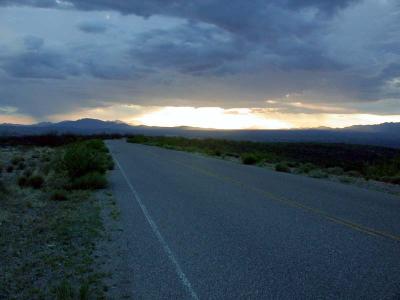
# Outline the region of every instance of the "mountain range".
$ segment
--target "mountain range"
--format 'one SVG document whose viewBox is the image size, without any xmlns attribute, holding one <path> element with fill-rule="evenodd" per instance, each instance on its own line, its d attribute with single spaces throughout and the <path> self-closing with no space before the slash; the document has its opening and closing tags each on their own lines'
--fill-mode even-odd
<svg viewBox="0 0 400 300">
<path fill-rule="evenodd" d="M 238 140 L 260 141 L 267 142 L 318 142 L 362 144 L 375 145 L 400 148 L 400 123 L 384 123 L 376 125 L 358 125 L 339 129 L 335 128 L 322 128 L 279 130 L 222 130 L 206 129 L 187 127 L 176 127 L 168 128 L 164 127 L 134 126 L 128 124 L 120 121 L 105 121 L 94 119 L 82 119 L 75 121 L 64 121 L 57 123 L 53 123 L 47 122 L 30 125 L 8 124 L 0 124 L 0 136 L 13 136 L 36 135 L 53 133 L 56 134 L 80 134 L 84 135 L 95 134 L 134 134 L 157 135 L 180 136 L 202 138 L 220 138 Z"/>
</svg>

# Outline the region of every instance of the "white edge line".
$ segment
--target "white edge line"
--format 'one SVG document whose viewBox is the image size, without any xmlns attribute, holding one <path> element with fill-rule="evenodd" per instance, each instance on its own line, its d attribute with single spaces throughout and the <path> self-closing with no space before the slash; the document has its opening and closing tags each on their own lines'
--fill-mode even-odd
<svg viewBox="0 0 400 300">
<path fill-rule="evenodd" d="M 199 299 L 196 293 L 193 289 L 191 284 L 180 266 L 172 251 L 163 237 L 160 232 L 156 224 L 151 217 L 147 209 L 141 200 L 138 194 L 132 185 L 127 177 L 125 172 L 116 158 L 111 151 L 110 151 L 116 163 L 128 185 L 135 199 L 139 205 L 143 213 L 153 232 L 156 236 L 163 248 L 168 257 L 175 267 L 176 272 L 179 278 L 190 294 L 193 299 Z"/>
</svg>

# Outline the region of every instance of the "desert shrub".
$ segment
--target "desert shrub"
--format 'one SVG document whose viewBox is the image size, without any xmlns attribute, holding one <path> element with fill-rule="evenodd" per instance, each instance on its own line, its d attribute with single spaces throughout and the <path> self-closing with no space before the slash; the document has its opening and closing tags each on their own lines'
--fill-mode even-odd
<svg viewBox="0 0 400 300">
<path fill-rule="evenodd" d="M 51 163 L 48 163 L 41 165 L 39 169 L 41 170 L 39 171 L 45 175 L 48 175 L 53 168 L 53 164 L 52 166 Z"/>
<path fill-rule="evenodd" d="M 218 156 L 218 157 L 222 156 L 222 152 L 218 149 L 213 149 L 209 151 L 209 154 L 213 156 Z"/>
<path fill-rule="evenodd" d="M 287 162 L 287 166 L 291 168 L 295 168 L 299 166 L 299 163 L 297 162 Z"/>
<path fill-rule="evenodd" d="M 24 170 L 26 168 L 26 164 L 24 162 L 20 162 L 17 167 L 17 170 Z"/>
<path fill-rule="evenodd" d="M 55 190 L 51 195 L 51 200 L 58 201 L 64 201 L 68 200 L 67 192 L 64 190 Z"/>
<path fill-rule="evenodd" d="M 91 172 L 105 173 L 107 169 L 107 162 L 106 158 L 104 154 L 89 147 L 87 147 L 85 143 L 80 143 L 69 146 L 67 149 L 64 156 L 63 161 L 64 166 L 70 177 L 73 178 L 79 177 L 87 174 Z"/>
<path fill-rule="evenodd" d="M 222 156 L 222 152 L 218 149 L 217 149 L 215 150 L 214 151 L 214 155 L 217 156 Z"/>
<path fill-rule="evenodd" d="M 400 185 L 400 175 L 396 176 L 393 176 L 381 177 L 380 180 L 388 183 Z"/>
<path fill-rule="evenodd" d="M 315 170 L 311 170 L 308 174 L 310 177 L 317 178 L 328 178 L 328 174 L 319 169 L 313 169 Z"/>
<path fill-rule="evenodd" d="M 85 283 L 81 285 L 79 291 L 79 300 L 88 300 L 89 298 L 89 284 L 87 283 Z"/>
<path fill-rule="evenodd" d="M 136 135 L 129 137 L 127 140 L 127 142 L 132 143 L 146 143 L 149 139 L 149 138 L 143 135 Z"/>
<path fill-rule="evenodd" d="M 51 158 L 49 154 L 48 153 L 44 153 L 46 154 L 43 154 L 41 158 L 41 162 L 46 163 L 46 162 L 50 162 L 51 160 Z"/>
<path fill-rule="evenodd" d="M 390 182 L 390 183 L 400 185 L 400 175 L 398 176 L 391 177 Z"/>
<path fill-rule="evenodd" d="M 7 190 L 8 191 L 5 184 L 0 177 L 0 194 L 7 194 Z"/>
<path fill-rule="evenodd" d="M 44 180 L 43 176 L 39 175 L 34 175 L 30 177 L 28 181 L 28 185 L 35 189 L 39 189 L 42 188 L 43 184 L 44 184 Z"/>
<path fill-rule="evenodd" d="M 290 173 L 291 171 L 287 164 L 283 163 L 279 163 L 275 166 L 275 170 L 279 172 L 283 172 Z"/>
<path fill-rule="evenodd" d="M 302 173 L 306 173 L 306 174 L 315 169 L 316 169 L 316 166 L 314 164 L 308 163 L 304 163 L 306 164 L 301 164 L 299 168 L 299 172 Z"/>
<path fill-rule="evenodd" d="M 12 173 L 14 171 L 14 167 L 12 165 L 8 165 L 10 166 L 7 166 L 6 170 L 8 173 Z"/>
<path fill-rule="evenodd" d="M 32 169 L 26 169 L 22 174 L 23 176 L 28 177 L 32 176 L 33 172 L 32 173 Z"/>
<path fill-rule="evenodd" d="M 101 189 L 106 187 L 107 185 L 107 180 L 105 175 L 101 173 L 96 172 L 92 172 L 83 176 L 73 179 L 70 185 L 70 189 L 80 189 L 84 190 L 97 189 Z"/>
<path fill-rule="evenodd" d="M 260 160 L 260 159 L 256 154 L 252 153 L 245 153 L 241 155 L 241 160 L 243 164 L 251 165 L 254 164 L 258 163 Z"/>
<path fill-rule="evenodd" d="M 351 177 L 345 176 L 341 176 L 340 178 L 339 176 L 339 181 L 343 183 L 351 183 L 355 182 L 355 179 Z"/>
<path fill-rule="evenodd" d="M 372 164 L 368 165 L 365 169 L 365 175 L 369 177 L 377 180 L 381 180 L 381 178 L 388 178 L 393 177 L 400 176 L 400 156 L 398 156 L 391 160 L 387 160 L 381 163 L 377 164 Z"/>
<path fill-rule="evenodd" d="M 109 156 L 108 154 L 107 159 L 107 169 L 110 170 L 114 170 L 115 166 L 115 164 L 113 159 L 110 154 Z"/>
<path fill-rule="evenodd" d="M 352 170 L 348 171 L 347 170 L 346 174 L 351 177 L 361 177 L 362 175 L 360 172 Z"/>
<path fill-rule="evenodd" d="M 20 176 L 18 179 L 18 184 L 20 187 L 24 187 L 28 186 L 29 178 L 26 176 Z"/>
<path fill-rule="evenodd" d="M 344 173 L 344 172 L 343 168 L 339 167 L 329 167 L 331 168 L 327 168 L 326 170 L 329 174 L 336 175 L 343 175 Z"/>
<path fill-rule="evenodd" d="M 102 152 L 107 153 L 109 152 L 107 147 L 105 145 L 103 141 L 99 139 L 93 139 L 85 142 L 85 146 L 94 150 Z"/>
<path fill-rule="evenodd" d="M 60 158 L 54 160 L 52 164 L 58 176 L 50 176 L 50 183 L 52 187 L 60 188 L 60 185 L 64 180 L 53 180 L 52 178 L 61 177 L 68 180 L 61 187 L 69 189 L 100 189 L 106 187 L 107 183 L 105 174 L 107 170 L 112 170 L 114 167 L 114 162 L 107 148 L 102 140 L 95 139 L 76 143 L 68 146 L 65 151 L 64 155 Z"/>
<path fill-rule="evenodd" d="M 56 299 L 59 300 L 73 300 L 74 298 L 74 292 L 72 287 L 70 283 L 66 281 L 64 281 L 55 289 Z"/>
<path fill-rule="evenodd" d="M 24 158 L 21 156 L 14 156 L 11 161 L 11 163 L 15 166 L 24 161 Z"/>
</svg>

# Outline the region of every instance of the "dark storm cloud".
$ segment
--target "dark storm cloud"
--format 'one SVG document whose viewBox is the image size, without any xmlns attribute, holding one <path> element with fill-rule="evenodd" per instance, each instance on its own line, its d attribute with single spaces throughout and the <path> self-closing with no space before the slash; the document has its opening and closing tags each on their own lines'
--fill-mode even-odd
<svg viewBox="0 0 400 300">
<path fill-rule="evenodd" d="M 37 78 L 64 79 L 68 76 L 76 76 L 81 73 L 78 65 L 70 61 L 64 56 L 57 52 L 46 50 L 42 50 L 38 51 L 28 51 L 17 55 L 10 58 L 4 63 L 3 68 L 9 75 L 21 78 Z"/>
<path fill-rule="evenodd" d="M 213 1 L 195 0 L 191 1 L 183 0 L 157 0 L 137 1 L 115 0 L 70 0 L 66 1 L 44 0 L 19 0 L 15 1 L 5 0 L 0 0 L 0 5 L 28 5 L 46 7 L 70 7 L 65 4 L 71 4 L 74 8 L 82 10 L 113 10 L 125 14 L 134 14 L 142 16 L 165 15 L 183 18 L 213 24 L 231 32 L 247 34 L 249 38 L 273 37 L 275 33 L 284 30 L 289 30 L 289 33 L 294 32 L 306 34 L 307 30 L 312 30 L 314 18 L 307 21 L 301 17 L 305 9 L 313 9 L 324 15 L 321 19 L 359 0 L 340 0 L 330 1 L 308 0 L 276 0 L 272 1 L 254 0 L 250 2 L 241 0 L 227 0 Z"/>
<path fill-rule="evenodd" d="M 95 33 L 93 34 L 103 33 L 107 31 L 108 29 L 108 24 L 107 24 L 103 22 L 83 22 L 79 24 L 78 23 L 78 28 L 82 31 L 88 33 Z"/>
<path fill-rule="evenodd" d="M 34 36 L 26 36 L 24 39 L 24 43 L 27 49 L 30 50 L 36 50 L 40 49 L 43 45 L 44 44 L 44 40 L 42 38 Z"/>
<path fill-rule="evenodd" d="M 173 69 L 185 74 L 199 75 L 202 74 L 219 74 L 227 69 L 226 63 L 242 59 L 247 54 L 242 44 L 238 43 L 238 40 L 215 27 L 208 26 L 202 27 L 195 24 L 190 24 L 171 30 L 154 30 L 138 36 L 132 43 L 132 47 L 130 51 L 131 57 L 150 67 L 158 69 Z"/>
<path fill-rule="evenodd" d="M 379 77 L 380 78 L 384 80 L 390 79 L 393 78 L 400 77 L 400 63 L 393 63 L 383 69 Z"/>
<path fill-rule="evenodd" d="M 262 53 L 270 57 L 274 57 L 274 61 L 267 63 L 260 56 L 260 63 L 273 67 L 311 70 L 337 68 L 338 64 L 324 56 L 323 50 L 318 44 L 318 40 L 322 34 L 321 29 L 331 14 L 337 10 L 358 1 L 354 0 L 326 1 L 317 1 L 307 0 L 299 1 L 289 0 L 285 1 L 279 0 L 271 1 L 255 0 L 250 3 L 246 1 L 238 0 L 206 1 L 202 0 L 189 1 L 183 0 L 178 1 L 166 0 L 133 1 L 117 0 L 71 0 L 62 2 L 40 1 L 25 1 L 21 0 L 14 3 L 44 6 L 65 6 L 65 3 L 71 3 L 76 9 L 87 10 L 114 10 L 124 14 L 134 14 L 142 16 L 151 16 L 156 14 L 184 18 L 192 22 L 199 22 L 214 26 L 214 31 L 225 31 L 229 36 L 230 41 L 224 42 L 216 40 L 212 34 L 212 30 L 206 30 L 199 26 L 189 25 L 187 29 L 180 29 L 174 32 L 166 32 L 152 31 L 156 38 L 162 34 L 172 37 L 170 41 L 160 41 L 146 47 L 147 40 L 142 48 L 134 47 L 130 53 L 142 59 L 144 63 L 163 67 L 175 64 L 178 70 L 189 73 L 198 73 L 207 70 L 220 68 L 225 62 L 240 59 L 248 53 L 257 49 Z M 89 33 L 102 33 L 108 29 L 105 23 L 85 22 L 78 25 L 80 30 Z M 10 4 L 10 1 L 0 0 L 0 4 Z M 197 41 L 194 43 L 186 42 L 187 39 Z"/>
<path fill-rule="evenodd" d="M 250 2 L 241 0 L 228 0 L 212 1 L 196 0 L 192 1 L 180 0 L 153 0 L 141 1 L 109 0 L 71 0 L 69 1 L 76 9 L 89 10 L 114 10 L 124 14 L 134 14 L 147 17 L 154 15 L 164 15 L 184 18 L 190 20 L 212 24 L 232 33 L 240 35 L 244 38 L 260 41 L 270 42 L 280 38 L 282 34 L 287 35 L 303 36 L 308 34 L 335 12 L 353 3 L 358 2 L 358 0 L 323 1 L 309 0 L 300 1 L 290 0 L 286 1 L 282 0 L 267 1 L 263 0 L 254 0 Z M 307 9 L 313 9 L 317 12 L 314 17 L 312 11 L 308 12 Z"/>
<path fill-rule="evenodd" d="M 7 6 L 25 5 L 27 6 L 46 7 L 53 7 L 57 6 L 57 2 L 54 0 L 0 0 L 0 5 Z"/>
<path fill-rule="evenodd" d="M 134 66 L 124 65 L 109 65 L 99 64 L 93 61 L 90 61 L 85 63 L 87 73 L 96 78 L 106 80 L 125 80 L 133 78 L 137 70 Z"/>
<path fill-rule="evenodd" d="M 339 9 L 341 9 L 353 3 L 360 1 L 361 0 L 334 0 L 330 1 L 312 0 L 288 0 L 287 2 L 289 6 L 289 7 L 298 8 L 310 7 L 314 7 L 318 8 L 321 12 L 330 13 L 332 13 Z"/>
<path fill-rule="evenodd" d="M 374 14 L 374 9 L 379 12 L 381 2 L 370 0 L 338 0 L 332 1 L 310 0 L 218 0 L 149 0 L 143 1 L 111 0 L 70 0 L 66 1 L 44 0 L 0 0 L 0 6 L 19 6 L 52 7 L 58 10 L 39 10 L 43 13 L 64 12 L 66 20 L 60 23 L 60 35 L 65 34 L 65 40 L 57 38 L 58 32 L 49 37 L 27 36 L 22 42 L 24 49 L 13 50 L 0 42 L 0 82 L 2 69 L 7 76 L 20 82 L 32 79 L 40 79 L 32 90 L 40 91 L 43 98 L 54 95 L 54 91 L 49 91 L 48 83 L 57 81 L 64 93 L 63 101 L 88 103 L 94 99 L 115 98 L 111 91 L 140 104 L 167 99 L 188 99 L 186 103 L 165 101 L 164 105 L 215 105 L 226 107 L 264 105 L 265 99 L 283 99 L 285 95 L 295 93 L 306 97 L 303 101 L 317 102 L 370 101 L 388 97 L 395 98 L 400 96 L 398 58 L 400 51 L 398 36 L 400 29 L 399 15 L 395 16 L 398 6 L 389 4 L 393 11 L 383 10 L 382 15 Z M 69 90 L 68 81 L 74 81 L 74 90 Z M 8 97 L 13 94 L 12 89 L 8 87 Z M 75 14 L 72 22 L 66 17 Z M 27 20 L 26 26 L 36 26 Z M 365 26 L 370 24 L 374 20 L 374 28 Z M 95 87 L 88 92 L 85 86 Z M 98 86 L 104 87 L 104 91 L 100 93 Z M 145 21 L 152 25 L 146 28 Z M 51 39 L 56 40 L 52 46 Z"/>
<path fill-rule="evenodd" d="M 132 13 L 146 15 L 159 14 L 160 12 L 175 11 L 174 14 L 186 13 L 190 11 L 194 12 L 197 8 L 202 8 L 206 10 L 210 8 L 230 9 L 232 4 L 237 8 L 240 7 L 248 12 L 249 2 L 240 0 L 229 0 L 214 1 L 194 0 L 190 1 L 182 0 L 157 0 L 137 1 L 115 0 L 66 0 L 65 2 L 73 4 L 76 8 L 86 10 L 115 10 L 127 14 Z M 262 8 L 272 3 L 272 4 L 296 8 L 303 8 L 314 7 L 323 12 L 329 13 L 333 12 L 359 0 L 335 0 L 331 1 L 311 0 L 281 0 L 267 1 L 255 0 L 251 2 L 259 8 Z M 20 4 L 46 6 L 56 6 L 60 5 L 56 0 L 18 0 L 14 1 L 6 0 L 0 0 L 0 4 L 2 3 L 11 4 L 16 3 Z"/>
<path fill-rule="evenodd" d="M 105 54 L 95 46 L 79 48 L 51 49 L 44 46 L 44 40 L 33 36 L 28 36 L 23 39 L 25 48 L 22 52 L 15 54 L 10 54 L 0 57 L 0 70 L 3 69 L 8 75 L 16 78 L 39 79 L 66 79 L 70 77 L 88 76 L 99 79 L 108 80 L 128 80 L 143 71 L 138 69 L 130 62 L 121 61 L 119 62 L 108 62 L 105 59 Z"/>
</svg>

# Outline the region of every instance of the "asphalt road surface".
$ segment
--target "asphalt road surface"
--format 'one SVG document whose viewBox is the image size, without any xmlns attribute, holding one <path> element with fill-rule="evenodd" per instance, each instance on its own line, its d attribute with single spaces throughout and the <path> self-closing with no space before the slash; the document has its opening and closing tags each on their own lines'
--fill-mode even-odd
<svg viewBox="0 0 400 300">
<path fill-rule="evenodd" d="M 332 182 L 270 171 L 259 167 L 243 165 L 199 155 L 128 143 L 120 140 L 107 142 L 117 164 L 117 168 L 110 176 L 113 191 L 122 210 L 122 220 L 129 250 L 129 259 L 127 263 L 133 278 L 132 293 L 135 299 L 400 299 L 400 197 L 390 195 Z"/>
</svg>

